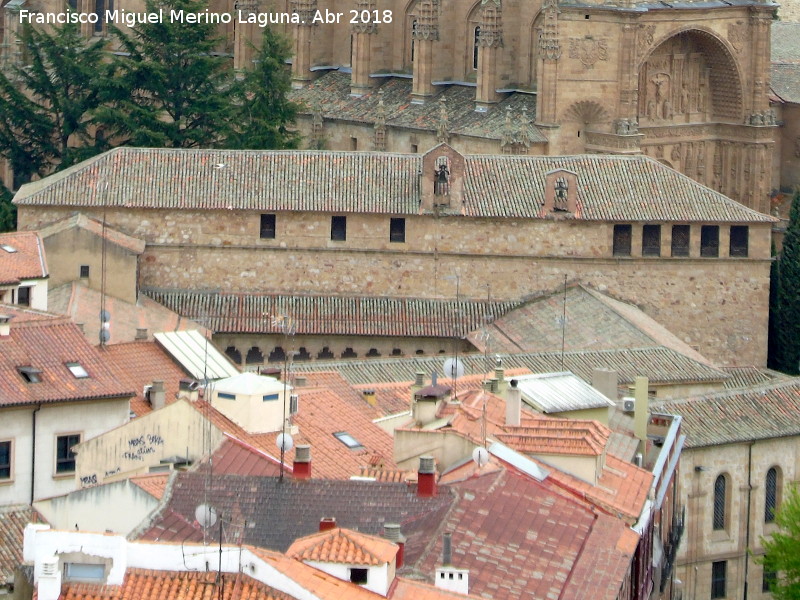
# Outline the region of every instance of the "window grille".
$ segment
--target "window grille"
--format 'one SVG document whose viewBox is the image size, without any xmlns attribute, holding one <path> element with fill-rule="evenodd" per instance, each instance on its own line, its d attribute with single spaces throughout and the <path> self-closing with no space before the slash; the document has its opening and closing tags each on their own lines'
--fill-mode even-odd
<svg viewBox="0 0 800 600">
<path fill-rule="evenodd" d="M 727 482 L 724 475 L 719 475 L 715 482 L 714 488 L 713 511 L 713 530 L 724 530 L 726 523 L 726 494 Z"/>
<path fill-rule="evenodd" d="M 674 225 L 672 229 L 671 256 L 676 257 L 688 257 L 690 253 L 690 225 Z"/>
<path fill-rule="evenodd" d="M 775 521 L 775 513 L 777 506 L 777 498 L 778 476 L 776 467 L 771 467 L 766 474 L 765 489 L 765 523 L 770 523 Z"/>
<path fill-rule="evenodd" d="M 631 254 L 632 225 L 626 225 L 620 224 L 622 225 L 614 225 L 613 242 L 613 256 L 630 256 Z"/>
</svg>

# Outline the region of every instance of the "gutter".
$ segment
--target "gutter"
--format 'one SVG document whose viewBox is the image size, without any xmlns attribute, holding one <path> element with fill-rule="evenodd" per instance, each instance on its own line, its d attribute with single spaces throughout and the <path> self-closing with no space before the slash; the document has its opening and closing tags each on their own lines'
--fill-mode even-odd
<svg viewBox="0 0 800 600">
<path fill-rule="evenodd" d="M 33 505 L 35 499 L 35 495 L 36 451 L 36 418 L 37 414 L 41 408 L 41 404 L 38 404 L 32 413 L 32 440 L 31 473 L 30 496 L 30 504 Z"/>
</svg>

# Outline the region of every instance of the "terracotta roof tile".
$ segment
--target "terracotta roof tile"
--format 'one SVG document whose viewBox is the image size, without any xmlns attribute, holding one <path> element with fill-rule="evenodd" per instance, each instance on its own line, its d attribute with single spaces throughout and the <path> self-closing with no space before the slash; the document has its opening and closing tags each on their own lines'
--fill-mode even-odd
<svg viewBox="0 0 800 600">
<path fill-rule="evenodd" d="M 396 578 L 396 583 L 391 594 L 391 600 L 466 600 L 480 598 L 472 594 L 465 595 L 454 592 L 450 592 L 436 587 L 428 583 L 404 578 Z"/>
<path fill-rule="evenodd" d="M 498 439 L 505 444 L 523 453 L 567 454 L 574 455 L 600 456 L 604 451 L 611 432 L 608 428 L 596 421 L 591 421 L 572 419 L 540 419 L 535 424 L 516 427 L 505 427 L 503 431 L 495 434 Z"/>
<path fill-rule="evenodd" d="M 253 475 L 258 476 L 278 476 L 280 472 L 280 463 L 278 459 L 263 451 L 256 448 L 245 442 L 226 433 L 227 438 L 211 456 L 209 460 L 204 461 L 199 470 L 204 473 L 210 462 L 213 467 L 213 472 L 220 474 Z M 285 473 L 291 476 L 291 464 L 287 463 Z"/>
<path fill-rule="evenodd" d="M 166 488 L 170 475 L 168 474 L 148 474 L 130 477 L 130 481 L 154 497 L 159 500 L 163 499 Z"/>
<path fill-rule="evenodd" d="M 420 171 L 422 156 L 372 152 L 303 151 L 248 151 L 119 147 L 38 181 L 22 186 L 13 200 L 18 206 L 111 207 L 210 210 L 296 211 L 418 215 L 420 208 Z M 567 169 L 578 174 L 578 219 L 604 221 L 758 222 L 771 223 L 778 220 L 748 208 L 645 156 L 585 155 L 564 157 L 499 155 L 495 156 L 467 155 L 465 161 L 463 204 L 460 217 L 541 218 L 546 173 L 554 169 Z M 101 178 L 109 182 L 108 194 L 98 189 Z"/>
<path fill-rule="evenodd" d="M 0 284 L 16 284 L 23 280 L 43 278 L 48 277 L 44 247 L 37 232 L 13 232 L 0 234 Z M 11 251 L 5 250 L 7 246 Z"/>
<path fill-rule="evenodd" d="M 342 528 L 334 528 L 297 539 L 285 553 L 289 556 L 304 561 L 311 561 L 333 563 L 339 563 L 374 566 L 390 563 L 395 559 L 398 549 L 397 545 L 385 539 Z"/>
<path fill-rule="evenodd" d="M 0 589 L 14 580 L 14 571 L 23 562 L 23 546 L 24 528 L 30 522 L 43 522 L 41 516 L 29 506 L 12 505 L 0 507 Z"/>
</svg>

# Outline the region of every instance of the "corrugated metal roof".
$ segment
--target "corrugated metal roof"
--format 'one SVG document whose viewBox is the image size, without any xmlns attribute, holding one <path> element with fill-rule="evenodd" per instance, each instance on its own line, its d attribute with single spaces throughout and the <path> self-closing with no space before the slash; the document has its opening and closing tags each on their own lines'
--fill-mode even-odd
<svg viewBox="0 0 800 600">
<path fill-rule="evenodd" d="M 213 380 L 231 377 L 240 373 L 233 365 L 214 345 L 197 331 L 174 331 L 153 334 L 156 341 L 197 380 L 201 381 L 206 378 Z"/>
<path fill-rule="evenodd" d="M 551 413 L 607 407 L 613 407 L 614 403 L 597 390 L 572 373 L 568 372 L 552 373 L 517 376 L 518 386 L 521 391 L 523 400 L 541 412 L 546 413 Z"/>
</svg>

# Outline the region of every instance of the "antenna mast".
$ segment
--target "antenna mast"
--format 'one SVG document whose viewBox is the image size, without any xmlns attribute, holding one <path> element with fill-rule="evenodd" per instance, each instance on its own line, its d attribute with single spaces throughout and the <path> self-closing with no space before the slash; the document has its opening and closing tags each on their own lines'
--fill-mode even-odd
<svg viewBox="0 0 800 600">
<path fill-rule="evenodd" d="M 563 300 L 562 325 L 562 336 L 561 359 L 561 369 L 563 372 L 564 366 L 565 342 L 566 324 L 566 313 L 567 291 L 567 276 L 565 273 L 564 277 Z"/>
</svg>

